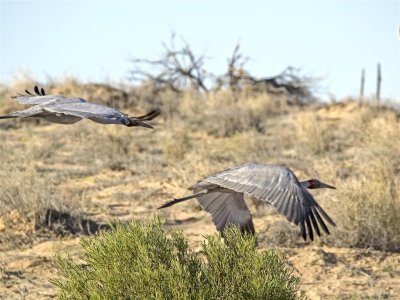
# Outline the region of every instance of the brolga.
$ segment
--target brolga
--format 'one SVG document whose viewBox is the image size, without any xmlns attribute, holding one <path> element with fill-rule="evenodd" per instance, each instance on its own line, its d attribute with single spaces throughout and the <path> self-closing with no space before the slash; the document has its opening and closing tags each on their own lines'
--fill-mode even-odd
<svg viewBox="0 0 400 300">
<path fill-rule="evenodd" d="M 251 214 L 244 200 L 244 192 L 255 200 L 267 202 L 276 208 L 278 212 L 286 216 L 287 220 L 299 226 L 303 239 L 307 241 L 307 232 L 310 239 L 314 240 L 314 231 L 319 237 L 321 234 L 320 227 L 325 233 L 330 234 L 324 220 L 333 226 L 336 226 L 334 222 L 315 200 L 307 189 L 327 188 L 334 189 L 336 188 L 315 179 L 311 179 L 299 182 L 294 173 L 288 167 L 270 164 L 248 163 L 210 175 L 189 188 L 194 194 L 186 197 L 174 199 L 167 202 L 158 209 L 164 208 L 193 198 L 197 198 L 202 208 L 210 213 L 218 231 L 222 232 L 227 225 L 237 225 L 243 233 L 255 234 L 255 231 Z"/>
<path fill-rule="evenodd" d="M 28 90 L 25 90 L 26 95 L 19 94 L 13 97 L 21 104 L 32 105 L 28 109 L 14 112 L 8 115 L 0 116 L 0 119 L 19 118 L 41 118 L 54 123 L 65 124 L 73 124 L 83 119 L 88 119 L 101 124 L 115 124 L 124 125 L 129 127 L 138 126 L 149 128 L 154 128 L 144 121 L 150 121 L 161 113 L 157 108 L 144 115 L 136 117 L 125 114 L 116 109 L 111 108 L 106 106 L 89 102 L 81 98 L 70 98 L 59 95 L 46 95 L 44 89 L 36 86 L 34 88 L 35 95 Z"/>
</svg>

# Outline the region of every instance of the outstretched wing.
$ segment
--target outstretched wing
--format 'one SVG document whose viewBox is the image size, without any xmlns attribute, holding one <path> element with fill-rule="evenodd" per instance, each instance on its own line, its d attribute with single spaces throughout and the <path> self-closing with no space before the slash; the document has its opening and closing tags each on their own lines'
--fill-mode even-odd
<svg viewBox="0 0 400 300">
<path fill-rule="evenodd" d="M 197 197 L 198 200 L 203 209 L 210 213 L 218 231 L 223 232 L 224 228 L 229 225 L 237 225 L 243 233 L 244 232 L 254 234 L 255 232 L 251 214 L 243 198 L 243 193 L 233 192 L 227 192 L 213 191 Z"/>
<path fill-rule="evenodd" d="M 46 95 L 43 88 L 39 89 L 36 85 L 34 88 L 34 93 L 30 92 L 29 90 L 25 90 L 26 94 L 25 95 L 18 93 L 17 96 L 11 97 L 16 99 L 19 103 L 23 104 L 32 105 L 39 105 L 43 106 L 52 105 L 59 103 L 77 103 L 86 102 L 86 100 L 79 98 L 67 98 L 63 96 L 59 95 Z"/>
<path fill-rule="evenodd" d="M 246 164 L 241 166 L 216 173 L 205 178 L 202 182 L 208 182 L 231 190 L 236 192 L 245 193 L 254 198 L 260 200 L 265 201 L 271 204 L 282 214 L 286 216 L 289 221 L 299 226 L 304 240 L 307 236 L 307 231 L 311 240 L 313 240 L 313 228 L 318 235 L 320 235 L 319 225 L 328 234 L 330 233 L 321 216 L 332 225 L 335 226 L 335 224 L 304 187 L 302 187 L 294 174 L 286 167 L 276 165 L 258 164 Z"/>
<path fill-rule="evenodd" d="M 57 103 L 61 103 L 67 99 L 63 96 L 17 96 L 16 98 L 19 103 L 29 105 L 40 105 L 44 106 L 53 104 Z"/>
<path fill-rule="evenodd" d="M 45 106 L 44 108 L 46 111 L 60 114 L 69 115 L 86 119 L 90 119 L 98 123 L 107 124 L 125 124 L 124 120 L 128 117 L 117 110 L 101 105 L 88 102 L 84 102 L 68 103 L 57 103 L 53 105 Z"/>
<path fill-rule="evenodd" d="M 243 193 L 239 193 L 224 189 L 218 187 L 209 183 L 201 182 L 200 186 L 194 185 L 193 187 L 195 194 L 181 198 L 175 198 L 165 203 L 158 208 L 159 209 L 165 208 L 190 199 L 197 198 L 202 208 L 211 214 L 214 223 L 218 231 L 223 232 L 224 228 L 229 225 L 237 225 L 243 233 L 244 232 L 254 234 L 255 232 L 251 214 L 243 198 Z M 207 189 L 203 192 L 198 192 L 196 191 Z"/>
</svg>

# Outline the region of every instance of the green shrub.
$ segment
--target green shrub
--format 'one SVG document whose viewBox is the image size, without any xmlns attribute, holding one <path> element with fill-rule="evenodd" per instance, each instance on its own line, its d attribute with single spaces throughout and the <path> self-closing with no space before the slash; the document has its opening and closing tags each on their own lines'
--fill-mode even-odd
<svg viewBox="0 0 400 300">
<path fill-rule="evenodd" d="M 225 245 L 218 235 L 208 236 L 199 254 L 192 251 L 182 233 L 174 230 L 168 233 L 164 231 L 162 222 L 158 217 L 149 222 L 135 221 L 126 226 L 120 224 L 114 225 L 110 231 L 104 232 L 93 238 L 84 238 L 81 243 L 84 251 L 83 262 L 77 263 L 66 257 L 57 256 L 56 263 L 63 278 L 51 280 L 59 289 L 58 299 L 296 299 L 303 298 L 299 293 L 299 279 L 293 275 L 287 265 L 284 256 L 271 250 L 258 252 L 255 245 L 255 237 L 242 235 L 236 227 L 228 228 L 225 232 Z"/>
</svg>

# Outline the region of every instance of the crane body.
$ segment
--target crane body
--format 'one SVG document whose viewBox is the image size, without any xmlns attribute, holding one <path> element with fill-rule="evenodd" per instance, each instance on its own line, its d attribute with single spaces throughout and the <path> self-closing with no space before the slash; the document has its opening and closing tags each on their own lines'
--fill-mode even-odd
<svg viewBox="0 0 400 300">
<path fill-rule="evenodd" d="M 45 119 L 50 122 L 62 124 L 73 124 L 83 119 L 89 119 L 97 123 L 104 124 L 116 124 L 128 126 L 128 127 L 137 126 L 149 128 L 154 128 L 144 121 L 150 121 L 161 113 L 157 108 L 142 116 L 137 117 L 129 116 L 116 109 L 102 105 L 89 102 L 81 98 L 68 98 L 61 95 L 46 95 L 44 89 L 40 89 L 36 86 L 34 87 L 35 95 L 25 89 L 26 95 L 19 94 L 15 97 L 19 103 L 33 106 L 21 111 L 17 111 L 7 115 L 0 116 L 0 119 L 19 118 L 28 118 L 32 117 Z"/>
<path fill-rule="evenodd" d="M 310 239 L 314 240 L 314 230 L 319 237 L 321 234 L 320 227 L 325 233 L 330 234 L 324 220 L 333 226 L 337 226 L 308 191 L 308 189 L 327 188 L 335 188 L 316 179 L 312 179 L 300 182 L 292 171 L 284 166 L 269 164 L 249 163 L 210 175 L 189 188 L 195 194 L 182 198 L 178 198 L 167 202 L 159 208 L 164 208 L 193 198 L 197 198 L 202 208 L 210 213 L 218 231 L 222 232 L 225 227 L 232 224 L 238 225 L 242 232 L 255 233 L 251 214 L 244 200 L 244 194 L 249 195 L 252 199 L 268 203 L 275 207 L 279 213 L 285 215 L 289 221 L 300 227 L 302 237 L 306 240 L 308 235 Z"/>
</svg>

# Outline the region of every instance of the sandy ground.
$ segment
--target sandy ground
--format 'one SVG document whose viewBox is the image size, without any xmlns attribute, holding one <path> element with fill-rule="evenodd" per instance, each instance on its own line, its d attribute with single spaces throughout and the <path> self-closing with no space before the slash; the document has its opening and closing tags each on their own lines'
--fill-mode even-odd
<svg viewBox="0 0 400 300">
<path fill-rule="evenodd" d="M 293 267 L 296 273 L 302 277 L 302 289 L 310 299 L 400 299 L 400 254 L 388 254 L 376 251 L 364 251 L 352 249 L 321 247 L 309 247 L 297 249 L 281 249 L 289 256 L 289 262 Z M 72 256 L 78 256 L 79 250 L 79 239 L 74 239 L 43 242 L 26 249 L 5 251 L 0 254 L 1 273 L 0 292 L 2 299 L 50 299 L 56 297 L 56 291 L 54 287 L 48 280 L 57 275 L 53 260 L 54 254 L 63 251 L 67 252 Z M 200 240 L 199 236 L 193 236 L 194 240 Z"/>
<path fill-rule="evenodd" d="M 294 268 L 294 272 L 302 278 L 301 290 L 311 299 L 400 299 L 400 253 L 386 253 L 378 251 L 329 247 L 325 246 L 321 247 L 311 245 L 301 248 L 277 248 L 287 254 L 290 265 Z M 50 299 L 56 297 L 56 289 L 48 280 L 58 275 L 53 260 L 55 253 L 67 253 L 73 257 L 78 259 L 80 251 L 79 238 L 56 239 L 34 243 L 30 246 L 0 252 L 0 294 L 2 299 Z M 175 218 L 166 222 L 166 226 L 171 226 L 183 230 L 194 248 L 198 248 L 203 240 L 203 236 L 215 231 L 208 216 L 200 212 L 196 218 L 186 213 L 174 214 Z M 255 223 L 257 227 L 262 227 L 263 217 L 255 217 Z M 124 205 L 122 202 L 116 215 L 122 215 Z M 148 211 L 144 214 L 152 215 L 153 211 Z M 112 207 L 117 207 L 115 202 Z"/>
</svg>

